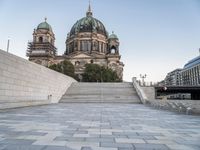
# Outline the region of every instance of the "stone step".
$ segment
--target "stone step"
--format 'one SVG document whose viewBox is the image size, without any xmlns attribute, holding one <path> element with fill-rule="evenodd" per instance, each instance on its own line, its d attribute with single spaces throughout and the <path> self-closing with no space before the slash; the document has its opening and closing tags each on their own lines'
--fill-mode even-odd
<svg viewBox="0 0 200 150">
<path fill-rule="evenodd" d="M 137 100 L 139 99 L 73 99 L 67 98 L 69 99 L 62 99 L 61 103 L 65 103 L 76 102 L 89 102 L 94 103 L 92 102 L 101 103 L 103 102 L 116 103 L 114 102 L 119 103 L 126 103 L 124 102 L 133 103 L 141 103 L 141 102 Z"/>
<path fill-rule="evenodd" d="M 68 97 L 66 98 L 62 98 L 60 102 L 66 102 L 70 100 L 71 102 L 71 100 L 74 101 L 91 101 L 89 102 L 95 101 L 99 102 L 104 101 L 104 102 L 106 101 L 110 101 L 114 102 L 114 101 L 118 102 L 116 101 L 120 102 L 121 100 L 121 102 L 130 101 L 134 103 L 136 103 L 134 102 L 140 103 L 140 99 L 139 101 L 138 97 L 126 98 L 108 98 L 104 97 L 100 98 L 99 97 L 93 98 L 80 98 L 74 97 L 76 98 L 72 97 Z"/>
<path fill-rule="evenodd" d="M 135 95 L 127 96 L 119 96 L 121 95 L 117 96 L 109 96 L 101 95 L 103 96 L 99 95 L 73 95 L 75 96 L 70 95 L 66 95 L 61 98 L 65 99 L 69 99 L 67 98 L 72 99 L 92 99 L 90 98 L 97 99 L 103 99 L 101 98 L 108 99 L 136 99 L 139 97 Z"/>
<path fill-rule="evenodd" d="M 123 92 L 119 91 L 121 92 L 117 91 L 110 92 L 108 91 L 81 91 L 77 92 L 75 91 L 73 92 L 74 91 L 70 92 L 63 95 L 89 95 L 87 94 L 94 95 L 103 95 L 101 94 L 106 95 L 128 95 L 126 96 L 137 94 L 136 92 L 131 92 L 123 91 L 125 92 L 121 91 Z"/>
<path fill-rule="evenodd" d="M 135 103 L 139 103 L 141 102 L 137 100 L 139 99 L 62 99 L 62 101 L 60 101 L 61 103 L 70 102 L 85 102 L 83 101 L 90 102 L 100 102 L 98 103 L 103 102 L 130 102 Z"/>
<path fill-rule="evenodd" d="M 132 84 L 130 83 L 82 83 L 78 82 L 80 83 L 73 83 L 72 86 L 75 87 L 81 88 L 82 87 L 87 87 L 85 86 L 90 87 L 96 87 L 96 88 L 100 87 L 104 88 L 102 87 L 132 87 Z"/>
<path fill-rule="evenodd" d="M 62 103 L 85 103 L 83 102 L 88 103 L 141 103 L 137 94 L 131 83 L 73 83 L 63 96 L 60 101 Z"/>
</svg>

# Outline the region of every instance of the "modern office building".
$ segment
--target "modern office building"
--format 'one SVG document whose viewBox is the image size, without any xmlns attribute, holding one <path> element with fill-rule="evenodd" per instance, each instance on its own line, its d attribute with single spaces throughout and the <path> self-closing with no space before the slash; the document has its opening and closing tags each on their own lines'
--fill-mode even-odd
<svg viewBox="0 0 200 150">
<path fill-rule="evenodd" d="M 184 67 L 181 72 L 182 84 L 182 85 L 195 86 L 199 86 L 200 84 L 200 56 L 197 57 L 191 60 L 187 63 L 184 66 Z"/>
<path fill-rule="evenodd" d="M 168 73 L 166 77 L 165 78 L 165 85 L 168 86 L 170 85 L 171 86 L 181 85 L 181 73 L 182 69 L 178 68 L 180 69 L 176 69 Z"/>
<path fill-rule="evenodd" d="M 176 69 L 168 73 L 166 77 L 165 76 L 164 85 L 167 86 L 196 86 L 200 86 L 200 56 L 197 56 L 186 63 L 182 69 Z"/>
</svg>

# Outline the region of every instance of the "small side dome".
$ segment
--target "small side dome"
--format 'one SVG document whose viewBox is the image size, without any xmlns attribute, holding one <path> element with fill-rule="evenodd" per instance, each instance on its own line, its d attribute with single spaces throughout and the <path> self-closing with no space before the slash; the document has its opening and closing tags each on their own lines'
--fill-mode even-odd
<svg viewBox="0 0 200 150">
<path fill-rule="evenodd" d="M 112 33 L 109 37 L 108 39 L 117 39 L 118 41 L 118 38 L 116 34 L 115 35 L 113 31 Z"/>
<path fill-rule="evenodd" d="M 47 18 L 45 18 L 45 21 L 41 23 L 37 26 L 37 29 L 45 29 L 51 31 L 52 31 L 52 29 L 50 25 L 46 22 Z"/>
</svg>

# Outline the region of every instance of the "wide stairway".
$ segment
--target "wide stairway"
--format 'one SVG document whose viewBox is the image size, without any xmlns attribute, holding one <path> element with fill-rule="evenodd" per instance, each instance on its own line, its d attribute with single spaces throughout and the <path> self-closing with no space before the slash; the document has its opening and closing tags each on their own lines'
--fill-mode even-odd
<svg viewBox="0 0 200 150">
<path fill-rule="evenodd" d="M 63 96 L 60 101 L 60 103 L 141 103 L 137 94 L 136 91 L 131 83 L 125 83 L 127 82 L 121 83 L 82 83 L 78 82 L 80 83 L 73 83 Z"/>
</svg>

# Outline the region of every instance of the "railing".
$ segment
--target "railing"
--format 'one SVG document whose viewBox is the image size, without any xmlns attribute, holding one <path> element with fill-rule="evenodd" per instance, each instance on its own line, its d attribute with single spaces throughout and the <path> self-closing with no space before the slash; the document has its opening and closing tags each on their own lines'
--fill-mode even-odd
<svg viewBox="0 0 200 150">
<path fill-rule="evenodd" d="M 142 90 L 135 77 L 132 78 L 132 83 L 134 87 L 135 88 L 138 95 L 143 104 L 146 104 L 147 100 L 147 98 L 143 90 Z"/>
<path fill-rule="evenodd" d="M 143 82 L 139 80 L 137 80 L 137 82 L 140 86 L 145 87 L 153 87 L 158 86 L 158 82 Z"/>
</svg>

